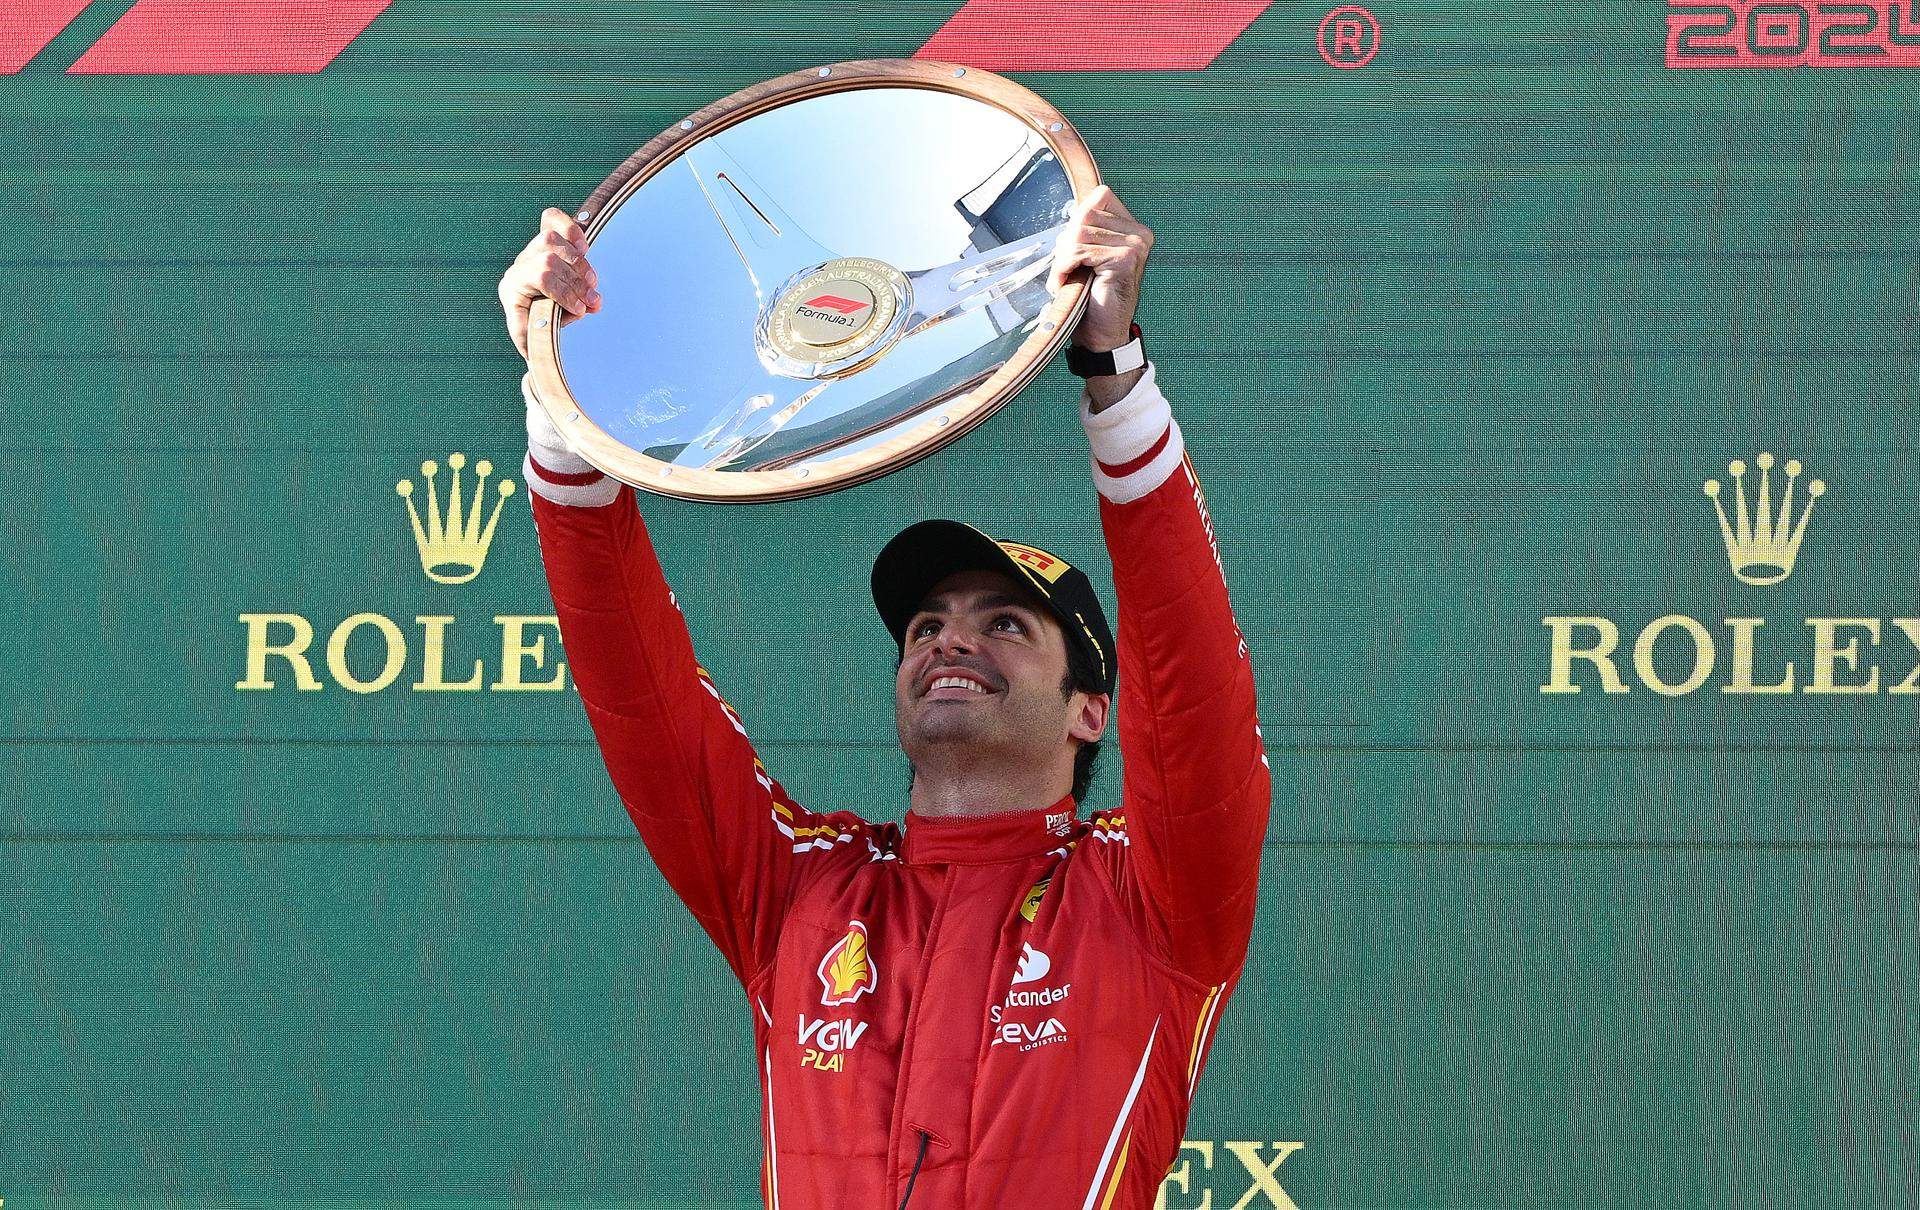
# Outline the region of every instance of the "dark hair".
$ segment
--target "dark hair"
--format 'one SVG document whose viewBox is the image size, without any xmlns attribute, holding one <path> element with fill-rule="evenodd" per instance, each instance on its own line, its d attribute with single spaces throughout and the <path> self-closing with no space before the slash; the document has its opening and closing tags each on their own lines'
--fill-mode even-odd
<svg viewBox="0 0 1920 1210">
<path fill-rule="evenodd" d="M 1105 691 L 1094 657 L 1079 644 L 1068 642 L 1067 647 L 1067 668 L 1060 687 L 1064 698 L 1069 698 L 1075 689 L 1095 696 Z M 1073 779 L 1070 793 L 1077 803 L 1083 802 L 1093 777 L 1101 741 L 1082 741 L 1075 754 Z"/>
<path fill-rule="evenodd" d="M 1094 696 L 1106 692 L 1094 657 L 1077 644 L 1069 642 L 1066 646 L 1066 669 L 1060 688 L 1064 699 L 1069 699 L 1076 689 Z M 1083 802 L 1093 777 L 1101 743 L 1097 741 L 1082 741 L 1076 751 L 1070 794 L 1077 804 Z M 896 655 L 896 671 L 904 658 L 904 651 Z M 909 787 L 913 784 L 914 770 L 909 761 Z"/>
</svg>

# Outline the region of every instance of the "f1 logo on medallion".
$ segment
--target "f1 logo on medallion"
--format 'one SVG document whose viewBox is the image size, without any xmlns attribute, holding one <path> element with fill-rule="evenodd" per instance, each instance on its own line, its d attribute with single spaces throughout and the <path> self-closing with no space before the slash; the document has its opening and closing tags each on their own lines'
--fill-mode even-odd
<svg viewBox="0 0 1920 1210">
<path fill-rule="evenodd" d="M 850 315 L 859 310 L 869 307 L 870 303 L 848 299 L 832 294 L 822 294 L 805 301 L 802 305 L 812 307 L 832 309 L 843 315 Z"/>
</svg>

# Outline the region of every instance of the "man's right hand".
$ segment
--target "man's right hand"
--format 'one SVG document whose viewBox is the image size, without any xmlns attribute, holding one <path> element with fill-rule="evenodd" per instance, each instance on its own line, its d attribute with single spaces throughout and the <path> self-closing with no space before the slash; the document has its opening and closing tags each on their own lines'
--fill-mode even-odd
<svg viewBox="0 0 1920 1210">
<path fill-rule="evenodd" d="M 505 313 L 509 334 L 521 356 L 526 358 L 530 306 L 535 299 L 545 297 L 555 300 L 562 310 L 561 326 L 601 308 L 601 297 L 596 288 L 597 275 L 586 259 L 587 243 L 584 231 L 571 214 L 551 206 L 542 213 L 541 230 L 518 255 L 499 282 L 497 293 Z"/>
</svg>

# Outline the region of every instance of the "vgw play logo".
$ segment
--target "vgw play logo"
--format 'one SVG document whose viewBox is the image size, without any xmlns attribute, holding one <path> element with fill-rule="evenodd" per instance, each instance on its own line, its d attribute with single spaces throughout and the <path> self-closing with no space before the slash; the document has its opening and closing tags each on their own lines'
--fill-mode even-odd
<svg viewBox="0 0 1920 1210">
<path fill-rule="evenodd" d="M 380 611 L 359 611 L 332 624 L 322 649 L 314 649 L 318 631 L 309 616 L 295 610 L 239 613 L 244 635 L 244 676 L 234 684 L 239 691 L 267 691 L 290 686 L 299 691 L 319 692 L 329 684 L 361 695 L 402 688 L 415 692 L 559 692 L 568 686 L 566 666 L 561 660 L 557 619 L 553 614 L 500 614 L 491 616 L 492 637 L 475 645 L 488 655 L 462 657 L 450 679 L 448 647 L 456 642 L 457 619 L 452 613 L 414 613 L 409 627 Z M 484 459 L 475 464 L 472 491 L 467 495 L 462 481 L 467 459 L 457 451 L 446 458 L 450 481 L 443 508 L 437 481 L 441 467 L 430 458 L 419 465 L 424 491 L 408 478 L 396 482 L 423 575 L 433 584 L 457 587 L 479 577 L 516 484 L 504 476 L 494 483 L 490 511 L 488 484 L 494 466 Z M 402 673 L 412 669 L 413 677 L 403 682 Z"/>
<path fill-rule="evenodd" d="M 1608 694 L 1628 694 L 1638 688 L 1669 697 L 1687 696 L 1713 683 L 1726 695 L 1920 695 L 1920 617 L 1809 616 L 1768 629 L 1770 619 L 1759 615 L 1702 619 L 1675 611 L 1644 624 L 1624 650 L 1620 624 L 1603 615 L 1548 615 L 1541 619 L 1550 636 L 1549 672 L 1542 694 L 1577 694 L 1594 687 Z M 1743 584 L 1764 588 L 1784 583 L 1794 572 L 1818 500 L 1828 492 L 1823 479 L 1808 479 L 1797 501 L 1804 468 L 1796 458 L 1783 463 L 1784 482 L 1775 484 L 1775 456 L 1765 451 L 1755 457 L 1758 479 L 1751 504 L 1748 497 L 1749 467 L 1739 458 L 1728 463 L 1729 486 L 1716 478 L 1704 481 L 1702 491 L 1712 505 L 1731 573 Z M 1874 655 L 1883 642 L 1905 650 L 1884 667 Z"/>
</svg>

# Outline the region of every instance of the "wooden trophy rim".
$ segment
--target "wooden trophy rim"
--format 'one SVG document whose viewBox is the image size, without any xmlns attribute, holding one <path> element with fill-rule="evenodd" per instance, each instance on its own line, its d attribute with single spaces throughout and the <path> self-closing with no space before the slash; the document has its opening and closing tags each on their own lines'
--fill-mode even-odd
<svg viewBox="0 0 1920 1210">
<path fill-rule="evenodd" d="M 673 497 L 731 503 L 780 501 L 829 492 L 877 478 L 955 441 L 984 422 L 1030 382 L 1067 341 L 1087 302 L 1089 275 L 1081 270 L 1048 302 L 1035 331 L 1003 366 L 956 397 L 929 408 L 920 423 L 883 443 L 849 454 L 754 471 L 721 471 L 675 466 L 637 452 L 612 438 L 587 416 L 570 392 L 558 354 L 559 308 L 550 298 L 536 299 L 530 311 L 529 365 L 537 399 L 577 453 L 600 470 L 641 489 Z M 1017 117 L 1045 139 L 1066 172 L 1078 200 L 1100 184 L 1099 172 L 1084 141 L 1061 113 L 1032 91 L 1002 76 L 977 68 L 922 59 L 865 59 L 806 68 L 754 84 L 694 112 L 649 140 L 597 187 L 576 213 L 590 242 L 620 205 L 651 177 L 695 143 L 762 112 L 812 96 L 883 86 L 909 86 L 959 94 L 989 103 Z"/>
</svg>

